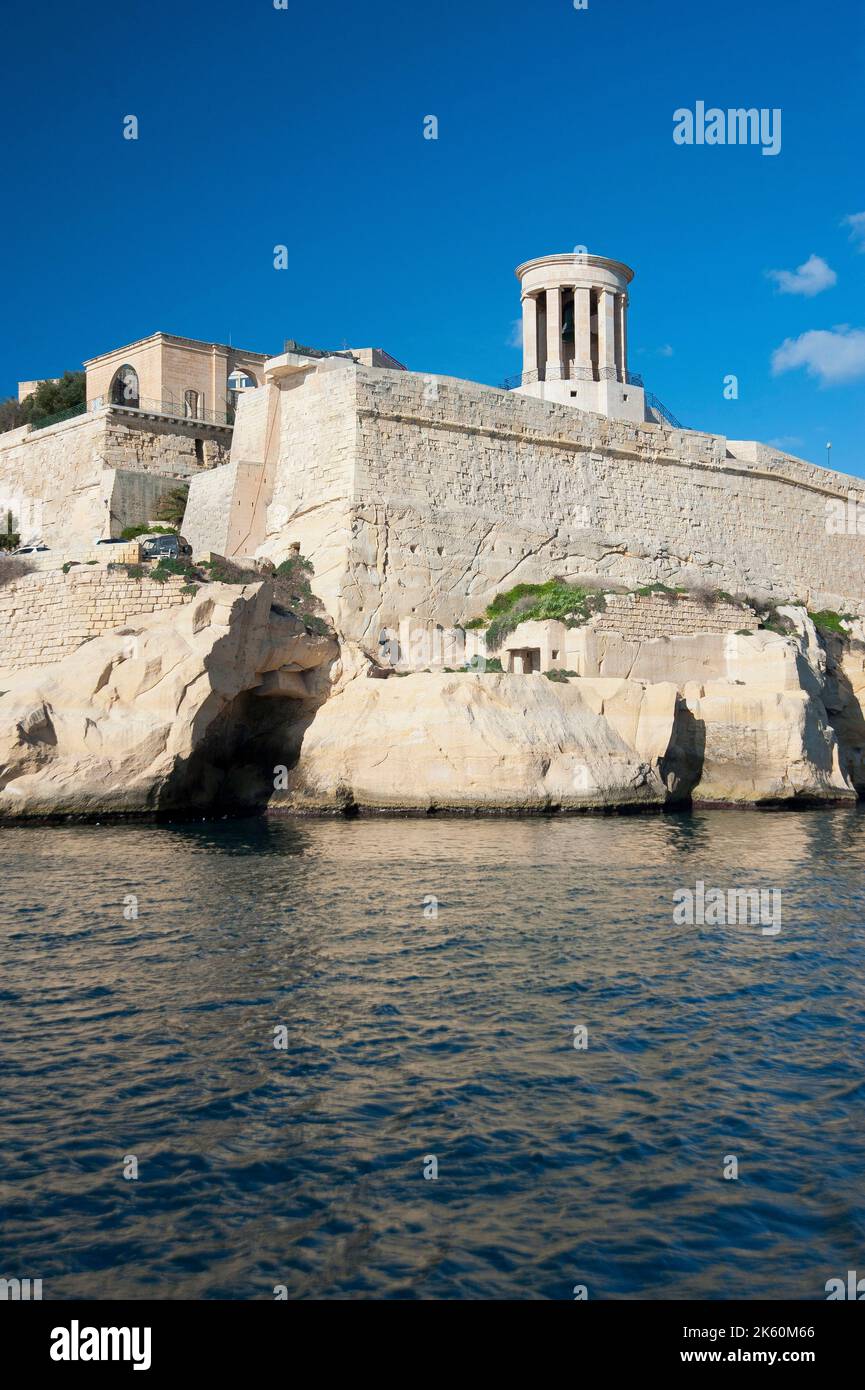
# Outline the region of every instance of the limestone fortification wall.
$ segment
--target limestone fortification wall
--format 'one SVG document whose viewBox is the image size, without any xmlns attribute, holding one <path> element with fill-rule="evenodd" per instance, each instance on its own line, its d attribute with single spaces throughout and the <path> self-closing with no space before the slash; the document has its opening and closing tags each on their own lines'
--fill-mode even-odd
<svg viewBox="0 0 865 1390">
<path fill-rule="evenodd" d="M 198 437 L 194 432 L 180 433 L 172 423 L 154 420 L 138 421 L 132 416 L 122 417 L 107 413 L 103 418 L 105 422 L 105 433 L 101 451 L 105 464 L 112 467 L 171 474 L 177 477 L 190 478 L 201 471 L 227 463 L 230 453 L 230 437 L 227 431 L 215 432 L 209 438 L 204 432 Z"/>
<path fill-rule="evenodd" d="M 315 565 L 317 589 L 342 633 L 367 643 L 407 618 L 450 626 L 481 614 L 496 592 L 523 581 L 540 582 L 555 576 L 638 586 L 652 582 L 766 594 L 778 602 L 799 599 L 811 606 L 861 611 L 865 602 L 865 543 L 860 536 L 828 533 L 826 503 L 838 499 L 865 502 L 864 481 L 811 465 L 753 442 L 729 442 L 722 436 L 620 421 L 455 379 L 332 364 L 279 385 L 279 459 L 265 467 L 265 430 L 248 430 L 244 445 L 243 505 L 257 513 L 248 534 L 257 535 L 264 515 L 264 539 L 255 552 L 280 561 L 295 541 Z"/>
<path fill-rule="evenodd" d="M 160 497 L 180 480 L 225 462 L 229 454 L 224 439 L 196 437 L 156 421 L 145 422 L 103 411 L 81 415 L 41 430 L 20 429 L 0 434 L 0 505 L 12 507 L 17 517 L 21 502 L 26 513 L 39 516 L 38 535 L 63 558 L 76 558 L 96 537 L 118 533 L 126 525 L 150 520 Z"/>
<path fill-rule="evenodd" d="M 122 572 L 95 567 L 73 568 L 67 575 L 60 570 L 30 574 L 0 587 L 0 672 L 51 664 L 77 649 L 82 643 L 124 624 L 135 617 L 176 607 L 189 600 L 181 591 L 185 582 L 181 577 L 160 583 L 149 578 L 133 579 Z"/>
<path fill-rule="evenodd" d="M 426 591 L 441 623 L 478 615 L 495 592 L 518 582 L 587 575 L 638 585 L 654 580 L 691 587 L 705 583 L 730 592 L 765 589 L 781 601 L 800 596 L 814 607 L 860 605 L 865 597 L 865 546 L 859 536 L 827 535 L 826 503 L 829 498 L 865 497 L 863 480 L 845 477 L 757 446 L 753 463 L 729 456 L 724 437 L 647 424 L 629 424 L 463 382 L 357 371 L 358 452 L 354 478 L 353 543 L 343 604 L 378 610 L 392 622 L 396 606 L 421 604 Z M 365 571 L 368 555 L 386 553 L 388 563 L 373 576 Z"/>
</svg>

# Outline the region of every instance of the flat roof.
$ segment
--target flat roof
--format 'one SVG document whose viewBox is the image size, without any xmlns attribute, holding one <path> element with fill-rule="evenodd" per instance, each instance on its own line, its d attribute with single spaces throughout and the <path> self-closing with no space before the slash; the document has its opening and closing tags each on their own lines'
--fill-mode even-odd
<svg viewBox="0 0 865 1390">
<path fill-rule="evenodd" d="M 260 359 L 263 363 L 271 354 L 258 352 L 236 346 L 164 333 L 157 331 L 145 337 L 123 345 L 85 360 L 82 364 L 86 367 L 107 357 L 122 353 L 159 339 L 170 342 L 198 348 L 220 348 L 227 352 Z"/>
</svg>

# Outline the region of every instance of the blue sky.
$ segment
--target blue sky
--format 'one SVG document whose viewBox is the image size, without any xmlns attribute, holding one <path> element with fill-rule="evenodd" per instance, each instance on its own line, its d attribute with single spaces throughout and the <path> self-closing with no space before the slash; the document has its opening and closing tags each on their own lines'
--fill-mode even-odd
<svg viewBox="0 0 865 1390">
<path fill-rule="evenodd" d="M 0 395 L 157 329 L 276 353 L 287 336 L 320 346 L 381 345 L 414 369 L 497 383 L 520 368 L 520 352 L 509 344 L 520 304 L 513 269 L 522 260 L 583 245 L 634 266 L 630 319 L 631 365 L 684 423 L 739 438 L 761 438 L 823 463 L 831 439 L 833 466 L 865 477 L 865 215 L 865 176 L 865 6 L 850 0 L 816 6 L 798 0 L 677 6 L 625 0 L 592 0 L 579 12 L 571 0 L 429 0 L 273 4 L 273 0 L 44 2 L 6 12 L 0 93 L 7 173 L 0 230 L 6 267 L 6 330 L 0 340 Z M 710 107 L 781 108 L 782 145 L 774 158 L 754 146 L 675 145 L 673 113 L 699 101 Z M 138 116 L 139 139 L 123 140 L 123 118 Z M 426 115 L 439 118 L 438 140 L 422 138 Z M 273 247 L 288 247 L 288 270 L 275 271 Z M 738 377 L 739 399 L 723 398 L 727 375 Z"/>
</svg>

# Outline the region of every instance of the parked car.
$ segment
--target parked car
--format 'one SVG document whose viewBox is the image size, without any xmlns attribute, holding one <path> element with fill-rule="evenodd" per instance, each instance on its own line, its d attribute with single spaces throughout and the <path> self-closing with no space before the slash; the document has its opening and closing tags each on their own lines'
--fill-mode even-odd
<svg viewBox="0 0 865 1390">
<path fill-rule="evenodd" d="M 142 559 L 189 559 L 192 555 L 192 547 L 180 536 L 173 534 L 157 534 L 140 538 Z"/>
<path fill-rule="evenodd" d="M 119 538 L 103 538 L 96 540 L 95 544 L 100 546 L 115 545 L 125 545 L 129 543 Z"/>
<path fill-rule="evenodd" d="M 38 553 L 46 552 L 50 549 L 45 545 L 40 543 L 38 544 L 32 544 L 24 546 L 20 546 L 12 552 L 15 556 L 21 556 L 30 555 Z"/>
</svg>

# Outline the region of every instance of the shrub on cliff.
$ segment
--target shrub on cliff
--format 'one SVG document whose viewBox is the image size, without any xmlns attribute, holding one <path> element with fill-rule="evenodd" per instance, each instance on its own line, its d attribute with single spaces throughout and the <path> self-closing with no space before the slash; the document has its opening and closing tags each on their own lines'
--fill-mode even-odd
<svg viewBox="0 0 865 1390">
<path fill-rule="evenodd" d="M 666 597 L 671 602 L 676 601 L 680 595 L 685 593 L 685 590 L 679 586 L 673 587 L 668 586 L 659 581 L 655 581 L 647 585 L 639 587 L 632 591 L 635 595 L 645 597 L 654 595 Z"/>
<path fill-rule="evenodd" d="M 136 539 L 140 536 L 162 534 L 177 535 L 177 527 L 141 523 L 124 528 L 119 536 L 121 540 L 130 541 Z"/>
<path fill-rule="evenodd" d="M 189 581 L 198 581 L 201 577 L 199 571 L 189 562 L 166 557 L 162 557 L 150 572 L 150 578 L 155 581 L 164 583 L 171 578 L 179 576 L 185 577 Z"/>
<path fill-rule="evenodd" d="M 818 612 L 809 612 L 809 616 L 817 629 L 819 633 L 829 632 L 844 638 L 850 637 L 844 623 L 852 620 L 852 615 L 840 614 L 833 610 L 822 610 Z"/>
<path fill-rule="evenodd" d="M 324 615 L 324 607 L 311 589 L 310 578 L 314 573 L 312 562 L 298 553 L 294 553 L 274 569 L 265 569 L 265 562 L 261 562 L 261 568 L 242 566 L 231 560 L 217 556 L 211 561 L 204 562 L 198 567 L 214 582 L 233 584 L 248 584 L 270 579 L 273 585 L 274 599 L 272 607 L 278 614 L 289 614 L 301 620 L 310 632 L 321 635 L 329 634 L 332 630 Z"/>
</svg>

